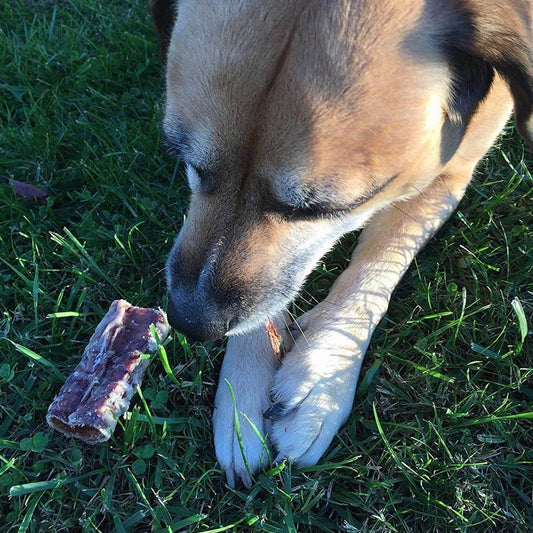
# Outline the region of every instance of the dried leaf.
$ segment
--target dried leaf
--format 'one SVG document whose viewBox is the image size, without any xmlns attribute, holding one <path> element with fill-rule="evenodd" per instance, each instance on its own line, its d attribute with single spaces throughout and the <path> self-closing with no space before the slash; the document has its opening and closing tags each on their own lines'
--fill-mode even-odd
<svg viewBox="0 0 533 533">
<path fill-rule="evenodd" d="M 49 194 L 45 191 L 39 187 L 16 180 L 3 177 L 2 176 L 1 180 L 8 183 L 17 196 L 23 199 L 28 200 L 33 200 L 43 205 L 45 204 Z"/>
<path fill-rule="evenodd" d="M 269 320 L 266 325 L 266 331 L 270 341 L 273 353 L 278 362 L 281 363 L 282 358 L 284 354 L 282 343 L 282 339 L 280 335 L 277 331 L 272 320 Z"/>
</svg>

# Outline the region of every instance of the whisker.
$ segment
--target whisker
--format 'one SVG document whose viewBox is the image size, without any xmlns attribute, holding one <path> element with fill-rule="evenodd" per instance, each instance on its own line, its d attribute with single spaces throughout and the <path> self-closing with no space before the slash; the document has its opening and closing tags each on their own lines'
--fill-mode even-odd
<svg viewBox="0 0 533 533">
<path fill-rule="evenodd" d="M 291 304 L 300 312 L 303 314 L 307 311 L 306 310 L 300 306 L 294 298 L 291 299 Z M 280 291 L 283 296 L 287 298 L 290 298 L 289 295 L 285 294 L 284 292 Z M 291 315 L 290 311 L 288 311 Z"/>
<path fill-rule="evenodd" d="M 284 322 L 285 328 L 286 332 L 287 331 L 291 338 L 294 344 L 296 343 L 296 340 L 291 329 L 290 328 L 286 318 L 285 313 L 282 313 L 282 317 Z M 290 317 L 291 314 L 290 311 L 286 310 Z"/>
<path fill-rule="evenodd" d="M 320 302 L 311 292 L 306 289 L 302 289 L 302 293 L 305 294 L 307 294 L 310 298 L 312 302 L 313 300 L 315 304 L 321 303 Z M 311 302 L 305 299 L 306 303 L 311 304 Z"/>
<path fill-rule="evenodd" d="M 297 319 L 291 311 L 287 308 L 287 312 L 289 316 L 292 320 L 297 326 L 300 332 L 301 338 L 302 336 L 309 347 L 310 343 L 306 336 L 304 331 L 301 327 Z M 288 325 L 287 328 L 295 345 L 297 346 L 297 340 L 293 335 Z"/>
<path fill-rule="evenodd" d="M 298 299 L 302 300 L 304 303 L 311 307 L 314 307 L 319 301 L 315 299 L 316 301 L 314 302 L 307 299 L 302 295 L 304 294 L 299 294 L 298 297 Z M 295 306 L 296 304 L 297 306 L 296 302 L 293 302 Z"/>
<path fill-rule="evenodd" d="M 307 300 L 300 295 L 298 296 L 307 304 L 314 307 L 316 305 L 321 304 L 325 304 L 336 307 L 341 307 L 341 304 L 330 301 L 327 300 L 328 296 L 323 300 L 320 301 L 315 297 L 310 294 L 309 291 L 305 291 L 313 298 L 314 302 L 311 302 Z"/>
</svg>

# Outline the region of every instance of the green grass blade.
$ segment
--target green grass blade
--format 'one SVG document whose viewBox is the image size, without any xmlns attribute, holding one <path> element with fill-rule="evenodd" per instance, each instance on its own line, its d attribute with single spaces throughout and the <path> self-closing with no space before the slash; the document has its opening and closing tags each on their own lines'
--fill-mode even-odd
<svg viewBox="0 0 533 533">
<path fill-rule="evenodd" d="M 44 493 L 34 495 L 31 499 L 31 502 L 28 507 L 28 509 L 24 516 L 18 529 L 17 533 L 25 533 L 30 525 L 33 515 L 38 504 Z"/>
<path fill-rule="evenodd" d="M 232 402 L 234 411 L 234 418 L 235 430 L 241 454 L 245 467 L 250 478 L 253 483 L 253 477 L 249 467 L 248 462 L 244 448 L 242 436 L 242 432 L 240 422 L 239 414 L 237 408 L 235 395 L 231 383 L 225 378 L 225 383 L 228 388 Z"/>
<path fill-rule="evenodd" d="M 369 385 L 371 384 L 377 375 L 384 359 L 378 357 L 376 360 L 366 372 L 364 376 L 360 381 L 358 386 L 356 390 L 356 397 L 361 397 L 365 395 L 368 390 Z"/>
<path fill-rule="evenodd" d="M 526 317 L 524 309 L 518 297 L 515 297 L 512 301 L 511 305 L 516 315 L 518 320 L 521 337 L 521 341 L 523 344 L 528 334 L 528 326 Z"/>
<path fill-rule="evenodd" d="M 152 431 L 153 438 L 154 437 L 156 437 L 157 433 L 156 429 L 156 425 L 153 418 L 152 414 L 146 401 L 139 385 L 137 385 L 137 393 L 138 393 L 142 403 L 146 412 L 146 417 Z"/>
<path fill-rule="evenodd" d="M 506 420 L 528 420 L 533 419 L 533 411 L 529 411 L 527 412 L 509 415 L 485 417 L 477 419 L 469 420 L 459 423 L 456 427 L 466 427 L 478 425 L 485 424 L 493 423 Z"/>
<path fill-rule="evenodd" d="M 65 380 L 65 377 L 54 364 L 32 350 L 9 339 L 8 339 L 15 348 L 22 354 L 26 356 L 44 366 L 51 369 L 61 380 Z"/>
<path fill-rule="evenodd" d="M 46 318 L 64 318 L 75 317 L 79 317 L 83 316 L 83 314 L 79 312 L 73 311 L 66 311 L 62 312 L 59 312 L 51 313 L 46 316 Z"/>
<path fill-rule="evenodd" d="M 252 430 L 261 442 L 262 444 L 261 456 L 264 457 L 264 453 L 268 459 L 268 464 L 261 466 L 266 467 L 272 463 L 272 459 L 269 447 L 267 441 L 266 437 L 262 435 L 260 431 L 254 423 L 248 416 L 245 412 L 241 413 L 244 418 L 248 423 L 252 429 Z"/>
<path fill-rule="evenodd" d="M 166 373 L 170 378 L 176 385 L 180 386 L 180 382 L 176 377 L 173 372 L 169 362 L 166 350 L 160 339 L 156 328 L 154 324 L 150 324 L 150 331 L 156 340 L 159 357 Z"/>
<path fill-rule="evenodd" d="M 80 481 L 84 479 L 92 477 L 104 470 L 102 469 L 98 469 L 89 473 L 78 476 L 66 478 L 58 478 L 47 481 L 41 481 L 12 486 L 9 491 L 9 495 L 12 497 L 22 496 L 33 493 L 51 490 L 59 487 Z"/>
<path fill-rule="evenodd" d="M 166 533 L 169 531 L 175 532 L 174 531 L 182 530 L 187 527 L 198 523 L 204 520 L 208 515 L 204 514 L 196 514 L 185 519 L 181 519 L 170 522 L 166 528 L 161 528 L 153 533 Z"/>
</svg>

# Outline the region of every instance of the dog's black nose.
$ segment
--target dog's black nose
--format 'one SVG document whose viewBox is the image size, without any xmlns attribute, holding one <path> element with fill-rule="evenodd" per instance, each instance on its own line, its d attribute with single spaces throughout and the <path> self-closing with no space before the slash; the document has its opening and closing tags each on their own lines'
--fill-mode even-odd
<svg viewBox="0 0 533 533">
<path fill-rule="evenodd" d="M 216 305 L 207 303 L 202 299 L 198 299 L 184 294 L 180 292 L 170 291 L 167 313 L 168 321 L 172 327 L 186 335 L 190 340 L 197 341 L 206 341 L 219 339 L 225 335 L 229 328 L 229 319 L 225 317 L 225 312 Z"/>
</svg>

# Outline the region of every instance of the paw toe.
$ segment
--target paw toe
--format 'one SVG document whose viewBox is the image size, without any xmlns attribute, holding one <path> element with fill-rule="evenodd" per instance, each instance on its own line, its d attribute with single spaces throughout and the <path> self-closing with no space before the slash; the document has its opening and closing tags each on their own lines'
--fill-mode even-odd
<svg viewBox="0 0 533 533">
<path fill-rule="evenodd" d="M 286 408 L 284 404 L 280 402 L 275 402 L 262 414 L 265 419 L 275 420 L 281 417 L 286 412 Z"/>
<path fill-rule="evenodd" d="M 264 429 L 260 424 L 261 439 L 255 432 L 249 431 L 241 426 L 241 443 L 239 443 L 235 429 L 231 428 L 233 435 L 229 438 L 219 440 L 215 439 L 216 454 L 220 465 L 226 474 L 227 481 L 229 486 L 235 487 L 239 480 L 249 489 L 253 481 L 253 474 L 269 466 L 270 462 L 270 451 L 267 446 L 266 437 L 262 437 Z"/>
</svg>

